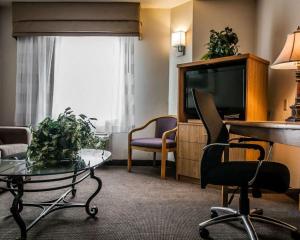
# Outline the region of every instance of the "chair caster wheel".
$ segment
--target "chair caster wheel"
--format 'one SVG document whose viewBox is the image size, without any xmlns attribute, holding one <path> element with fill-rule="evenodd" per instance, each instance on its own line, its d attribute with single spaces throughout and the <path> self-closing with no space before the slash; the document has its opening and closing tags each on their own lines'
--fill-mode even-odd
<svg viewBox="0 0 300 240">
<path fill-rule="evenodd" d="M 300 232 L 298 231 L 292 231 L 291 234 L 292 239 L 296 240 L 300 240 Z"/>
<path fill-rule="evenodd" d="M 217 211 L 213 210 L 211 211 L 211 215 L 210 215 L 212 219 L 218 217 L 218 215 Z"/>
<path fill-rule="evenodd" d="M 210 238 L 209 237 L 209 231 L 205 228 L 201 228 L 200 230 L 199 228 L 199 233 L 201 238 L 206 239 Z"/>
<path fill-rule="evenodd" d="M 263 209 L 257 208 L 251 210 L 251 214 L 262 215 L 264 214 Z"/>
</svg>

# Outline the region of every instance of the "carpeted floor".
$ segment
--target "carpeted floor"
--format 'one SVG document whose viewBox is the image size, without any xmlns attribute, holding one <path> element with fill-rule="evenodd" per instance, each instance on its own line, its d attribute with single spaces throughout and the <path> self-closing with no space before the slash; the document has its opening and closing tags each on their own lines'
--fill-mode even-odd
<svg viewBox="0 0 300 240">
<path fill-rule="evenodd" d="M 200 239 L 198 232 L 198 224 L 209 217 L 209 207 L 220 204 L 220 190 L 209 188 L 205 190 L 200 189 L 199 185 L 179 182 L 170 177 L 166 182 L 159 179 L 159 168 L 145 167 L 133 167 L 133 173 L 127 173 L 126 167 L 108 166 L 97 170 L 96 174 L 103 179 L 103 187 L 99 195 L 95 198 L 94 203 L 98 206 L 99 211 L 96 219 L 88 218 L 84 209 L 66 209 L 49 215 L 35 226 L 28 234 L 28 239 L 68 239 L 72 240 L 97 239 L 109 240 L 122 239 L 149 240 L 168 239 L 189 240 Z M 278 218 L 300 227 L 300 213 L 297 209 L 297 203 L 284 195 L 265 194 L 262 199 L 254 199 L 251 207 L 260 207 L 264 209 L 266 215 Z M 210 230 L 212 239 L 248 239 L 242 230 L 240 222 L 235 223 L 237 224 L 213 226 Z M 276 240 L 291 239 L 289 233 L 265 224 L 254 224 L 261 239 Z M 14 239 L 20 233 L 12 218 L 0 218 L 0 239 Z M 76 201 L 84 200 L 95 187 L 93 180 L 87 180 L 78 189 Z M 0 194 L 0 216 L 7 216 L 11 198 L 10 193 Z M 25 219 L 32 220 L 34 215 L 38 214 L 38 210 L 26 208 L 22 213 Z M 42 199 L 44 195 L 40 193 L 24 195 L 28 199 Z M 238 204 L 236 199 L 232 206 Z"/>
</svg>

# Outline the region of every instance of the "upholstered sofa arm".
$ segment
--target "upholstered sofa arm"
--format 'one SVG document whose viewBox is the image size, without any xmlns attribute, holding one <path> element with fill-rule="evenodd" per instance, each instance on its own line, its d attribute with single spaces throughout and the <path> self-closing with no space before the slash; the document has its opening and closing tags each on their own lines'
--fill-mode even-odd
<svg viewBox="0 0 300 240">
<path fill-rule="evenodd" d="M 0 126 L 0 144 L 16 144 L 18 143 L 25 144 L 29 145 L 31 140 L 31 133 L 29 128 L 23 127 L 14 127 Z"/>
<path fill-rule="evenodd" d="M 17 154 L 23 153 L 27 151 L 28 145 L 26 144 L 19 143 L 17 144 L 10 144 L 0 145 L 0 159 L 2 155 L 2 157 L 5 157 Z"/>
</svg>

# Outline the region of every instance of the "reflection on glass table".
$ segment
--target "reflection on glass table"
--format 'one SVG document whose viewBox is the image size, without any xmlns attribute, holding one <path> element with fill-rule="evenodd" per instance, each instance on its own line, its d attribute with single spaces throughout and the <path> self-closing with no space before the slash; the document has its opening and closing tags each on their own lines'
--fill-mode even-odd
<svg viewBox="0 0 300 240">
<path fill-rule="evenodd" d="M 24 158 L 25 154 L 20 158 L 16 159 L 0 159 L 0 182 L 5 182 L 6 187 L 0 187 L 1 188 L 10 192 L 14 197 L 10 210 L 12 215 L 19 227 L 21 232 L 21 240 L 26 239 L 27 237 L 27 233 L 41 218 L 54 211 L 65 208 L 78 207 L 84 207 L 88 215 L 95 217 L 99 209 L 95 206 L 90 206 L 92 199 L 99 193 L 102 186 L 102 182 L 100 178 L 95 175 L 95 169 L 110 159 L 111 153 L 104 150 L 84 149 L 79 152 L 79 156 L 77 160 L 61 160 L 55 161 L 42 165 L 35 164 Z M 65 199 L 71 194 L 74 198 L 76 194 L 76 185 L 84 181 L 89 177 L 94 179 L 98 184 L 96 191 L 89 197 L 85 203 L 75 203 Z M 57 198 L 44 202 L 32 203 L 26 202 L 22 199 L 25 192 L 45 192 L 54 191 L 60 189 L 67 189 L 64 193 Z M 42 209 L 42 211 L 38 217 L 30 224 L 26 226 L 21 216 L 22 211 L 24 206 L 34 207 L 38 207 Z"/>
</svg>

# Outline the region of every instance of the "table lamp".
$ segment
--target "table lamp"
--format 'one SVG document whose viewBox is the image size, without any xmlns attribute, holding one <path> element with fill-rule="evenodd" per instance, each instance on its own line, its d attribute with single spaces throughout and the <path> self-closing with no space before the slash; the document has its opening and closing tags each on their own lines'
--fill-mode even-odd
<svg viewBox="0 0 300 240">
<path fill-rule="evenodd" d="M 294 33 L 288 34 L 285 44 L 281 52 L 271 67 L 273 69 L 290 69 L 295 71 L 297 90 L 296 94 L 295 103 L 291 106 L 290 107 L 292 111 L 292 115 L 285 121 L 297 122 L 300 121 L 300 28 L 299 25 L 297 29 Z"/>
</svg>

